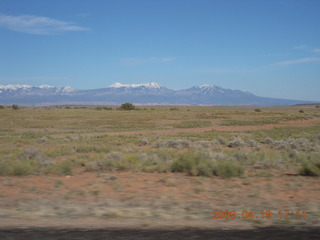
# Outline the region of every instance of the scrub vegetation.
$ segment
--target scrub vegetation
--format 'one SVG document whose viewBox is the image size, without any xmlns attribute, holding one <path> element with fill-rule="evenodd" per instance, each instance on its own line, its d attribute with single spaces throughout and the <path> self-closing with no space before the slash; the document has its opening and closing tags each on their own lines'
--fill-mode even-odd
<svg viewBox="0 0 320 240">
<path fill-rule="evenodd" d="M 245 170 L 259 166 L 265 168 L 271 168 L 295 171 L 304 176 L 319 176 L 320 126 L 319 121 L 310 126 L 285 126 L 286 122 L 303 121 L 309 119 L 317 120 L 320 114 L 313 108 L 306 108 L 303 114 L 294 107 L 280 107 L 257 109 L 245 107 L 176 107 L 177 111 L 172 111 L 172 107 L 160 107 L 144 108 L 137 111 L 118 111 L 136 108 L 133 104 L 125 103 L 120 108 L 100 107 L 110 111 L 100 111 L 95 107 L 71 106 L 67 109 L 60 106 L 54 107 L 22 108 L 18 111 L 11 111 L 15 108 L 3 108 L 1 112 L 0 139 L 1 143 L 0 156 L 0 175 L 54 174 L 69 175 L 73 174 L 74 170 L 105 172 L 113 171 L 172 172 L 183 172 L 192 176 L 220 176 L 224 178 L 242 176 Z M 262 126 L 281 123 L 285 124 L 268 129 L 243 130 L 238 126 Z M 229 131 L 220 131 L 225 126 L 231 127 Z M 239 127 L 232 130 L 232 125 Z"/>
<path fill-rule="evenodd" d="M 239 211 L 254 208 L 262 210 L 280 210 L 287 206 L 294 210 L 308 210 L 315 220 L 320 216 L 318 183 L 320 174 L 320 115 L 319 108 L 311 106 L 271 107 L 260 107 L 259 111 L 253 107 L 185 106 L 166 106 L 136 107 L 129 111 L 113 106 L 76 106 L 20 107 L 17 112 L 12 106 L 2 106 L 0 114 L 0 186 L 2 190 L 0 194 L 0 216 L 20 217 L 24 214 L 43 217 L 51 216 L 66 217 L 129 218 L 147 218 L 193 220 L 210 218 L 209 213 L 213 210 L 233 209 Z M 12 196 L 18 196 L 14 201 Z M 279 223 L 274 219 L 272 223 Z"/>
</svg>

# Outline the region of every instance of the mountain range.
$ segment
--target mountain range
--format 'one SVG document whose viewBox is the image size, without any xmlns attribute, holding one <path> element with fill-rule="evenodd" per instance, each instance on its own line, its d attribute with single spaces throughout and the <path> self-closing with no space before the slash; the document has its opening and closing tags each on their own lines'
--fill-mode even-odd
<svg viewBox="0 0 320 240">
<path fill-rule="evenodd" d="M 261 106 L 284 105 L 309 104 L 312 102 L 295 100 L 260 97 L 248 92 L 237 90 L 226 89 L 215 85 L 211 85 L 207 84 L 199 86 L 194 86 L 190 88 L 181 90 L 173 90 L 162 86 L 155 82 L 136 84 L 122 84 L 117 82 L 105 88 L 86 90 L 76 89 L 70 86 L 57 87 L 46 85 L 35 86 L 27 85 L 0 85 L 0 104 L 16 104 L 25 106 L 66 105 L 76 104 L 80 105 L 118 105 L 125 102 L 144 105 L 148 104 L 159 105 L 213 105 L 236 106 Z"/>
</svg>

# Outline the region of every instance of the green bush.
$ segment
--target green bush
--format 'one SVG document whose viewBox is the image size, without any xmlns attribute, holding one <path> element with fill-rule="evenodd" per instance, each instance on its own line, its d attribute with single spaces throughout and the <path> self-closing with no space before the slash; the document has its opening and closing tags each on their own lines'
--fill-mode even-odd
<svg viewBox="0 0 320 240">
<path fill-rule="evenodd" d="M 122 154 L 117 152 L 110 152 L 112 153 L 108 153 L 105 159 L 102 159 L 86 163 L 85 166 L 87 171 L 114 171 L 127 170 L 132 169 L 134 163 L 131 162 L 124 158 Z"/>
<path fill-rule="evenodd" d="M 34 161 L 16 160 L 9 160 L 5 161 L 0 161 L 0 175 L 7 176 L 11 175 L 14 176 L 22 176 L 34 173 L 35 169 L 36 170 Z"/>
<path fill-rule="evenodd" d="M 244 171 L 242 166 L 241 166 L 236 162 L 227 159 L 223 160 L 216 161 L 210 158 L 204 154 L 199 152 L 187 152 L 179 158 L 177 160 L 173 161 L 170 168 L 172 172 L 185 172 L 192 176 L 205 176 L 209 177 L 214 175 L 226 178 L 234 177 L 242 175 Z"/>
<path fill-rule="evenodd" d="M 6 108 L 2 105 L 0 105 L 0 109 L 4 109 Z"/>
<path fill-rule="evenodd" d="M 120 110 L 134 110 L 135 109 L 135 105 L 134 105 L 131 103 L 124 103 L 120 106 Z"/>
<path fill-rule="evenodd" d="M 309 159 L 305 161 L 302 164 L 301 168 L 299 169 L 299 173 L 300 175 L 309 176 L 320 176 L 320 160 L 318 159 Z"/>
<path fill-rule="evenodd" d="M 239 176 L 243 175 L 244 171 L 243 167 L 239 164 L 236 162 L 229 160 L 222 160 L 224 161 L 219 161 L 215 166 L 214 171 L 214 175 L 220 176 L 224 178 L 236 177 Z"/>
<path fill-rule="evenodd" d="M 31 161 L 15 161 L 11 163 L 10 175 L 19 176 L 27 175 L 32 173 L 33 171 L 33 167 L 30 162 Z"/>
<path fill-rule="evenodd" d="M 171 167 L 171 171 L 174 172 L 185 172 L 192 176 L 197 176 L 202 175 L 206 176 L 210 176 L 214 175 L 212 170 L 214 165 L 213 161 L 205 157 L 203 154 L 199 153 L 191 152 L 187 152 L 176 160 L 172 162 Z"/>
<path fill-rule="evenodd" d="M 64 161 L 63 161 L 56 163 L 53 167 L 53 172 L 60 175 L 72 175 L 73 171 L 73 167 L 74 167 L 72 162 L 67 160 Z"/>
</svg>

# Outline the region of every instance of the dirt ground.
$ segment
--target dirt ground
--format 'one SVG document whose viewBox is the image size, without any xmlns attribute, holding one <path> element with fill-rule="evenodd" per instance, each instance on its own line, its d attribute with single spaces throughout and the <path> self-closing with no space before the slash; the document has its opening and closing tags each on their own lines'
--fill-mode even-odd
<svg viewBox="0 0 320 240">
<path fill-rule="evenodd" d="M 193 225 L 200 221 L 207 221 L 206 226 L 210 227 L 218 222 L 220 225 L 235 222 L 249 225 L 266 226 L 280 223 L 287 224 L 291 223 L 302 225 L 319 225 L 318 216 L 313 214 L 313 209 L 317 209 L 320 203 L 319 184 L 319 178 L 298 176 L 288 173 L 283 177 L 282 172 L 273 171 L 273 177 L 256 177 L 263 171 L 257 170 L 253 172 L 247 172 L 245 178 L 236 178 L 227 180 L 216 177 L 205 178 L 193 177 L 178 173 L 147 173 L 117 172 L 96 174 L 96 173 L 83 172 L 69 176 L 36 176 L 14 177 L 0 177 L 1 190 L 0 199 L 1 215 L 16 218 L 26 218 L 36 223 L 36 219 L 45 217 L 54 218 L 72 218 L 93 217 L 107 219 L 113 218 L 122 219 L 150 220 L 149 224 L 152 225 L 152 220 L 159 219 L 180 221 L 189 220 Z M 240 217 L 236 219 L 212 219 L 212 211 L 237 211 Z M 254 211 L 255 217 L 243 219 L 241 214 L 243 210 Z M 286 219 L 280 219 L 279 210 L 291 210 L 290 217 Z M 261 211 L 273 211 L 272 219 L 263 219 Z M 306 218 L 302 215 L 302 211 L 307 211 Z M 300 211 L 301 217 L 297 215 L 296 211 Z M 7 225 L 2 220 L 1 225 Z"/>
</svg>

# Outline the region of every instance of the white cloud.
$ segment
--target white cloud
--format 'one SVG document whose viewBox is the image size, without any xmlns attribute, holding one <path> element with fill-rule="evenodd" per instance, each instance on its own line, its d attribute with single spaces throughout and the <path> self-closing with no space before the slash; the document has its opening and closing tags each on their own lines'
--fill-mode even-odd
<svg viewBox="0 0 320 240">
<path fill-rule="evenodd" d="M 60 34 L 64 32 L 77 31 L 85 31 L 89 29 L 81 27 L 69 22 L 66 22 L 50 18 L 45 17 L 28 15 L 12 16 L 8 15 L 0 14 L 0 27 L 4 27 L 13 31 L 26 33 L 30 34 L 45 35 L 51 35 Z"/>
<path fill-rule="evenodd" d="M 282 66 L 286 66 L 296 64 L 311 62 L 320 62 L 320 58 L 314 57 L 311 57 L 307 58 L 303 58 L 294 60 L 286 61 L 279 62 L 273 65 Z"/>
<path fill-rule="evenodd" d="M 164 58 L 158 57 L 150 57 L 148 58 L 127 58 L 122 60 L 122 64 L 127 66 L 131 66 L 147 64 L 156 63 L 165 63 L 174 61 L 177 58 L 171 57 L 162 57 Z"/>
<path fill-rule="evenodd" d="M 306 52 L 319 53 L 320 53 L 320 49 L 319 48 L 315 48 L 305 45 L 298 45 L 300 46 L 295 46 L 294 49 L 305 50 Z"/>
</svg>

